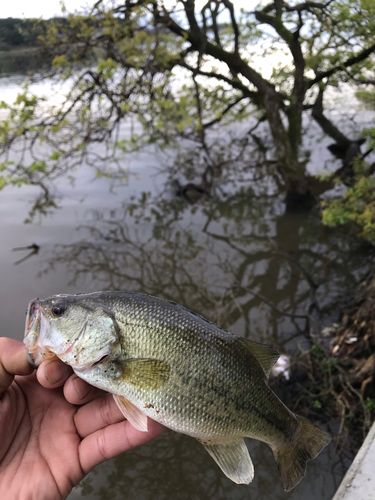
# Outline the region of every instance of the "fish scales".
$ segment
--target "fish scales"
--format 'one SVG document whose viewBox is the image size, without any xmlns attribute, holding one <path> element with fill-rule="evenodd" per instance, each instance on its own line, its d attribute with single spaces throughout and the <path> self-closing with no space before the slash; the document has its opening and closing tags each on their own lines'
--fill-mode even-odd
<svg viewBox="0 0 375 500">
<path fill-rule="evenodd" d="M 199 440 L 229 478 L 239 483 L 249 483 L 253 476 L 253 466 L 243 439 L 249 436 L 270 444 L 280 468 L 284 489 L 289 490 L 302 479 L 308 459 L 314 458 L 331 439 L 325 432 L 304 418 L 293 414 L 276 396 L 267 385 L 267 374 L 279 355 L 273 349 L 242 338 L 219 327 L 200 316 L 173 302 L 142 294 L 127 292 L 96 292 L 91 294 L 58 295 L 42 300 L 31 301 L 26 326 L 25 344 L 36 365 L 52 352 L 72 366 L 77 375 L 91 384 L 112 393 L 120 409 L 135 427 L 144 430 L 147 426 L 146 415 L 173 430 L 187 434 Z"/>
<path fill-rule="evenodd" d="M 243 435 L 249 430 L 248 417 L 253 414 L 253 419 L 261 415 L 261 419 L 256 426 L 253 420 L 253 434 L 259 426 L 260 433 L 264 432 L 263 417 L 266 413 L 269 392 L 265 393 L 261 384 L 253 384 L 250 389 L 248 381 L 250 376 L 265 378 L 264 372 L 249 351 L 235 340 L 238 338 L 179 305 L 160 300 L 151 300 L 147 297 L 141 307 L 130 299 L 129 309 L 123 312 L 120 304 L 114 303 L 112 307 L 117 321 L 121 324 L 126 322 L 129 333 L 125 330 L 123 336 L 130 343 L 124 347 L 126 357 L 152 357 L 159 359 L 165 356 L 165 346 L 160 341 L 160 333 L 174 357 L 172 369 L 176 376 L 171 378 L 161 390 L 139 390 L 129 386 L 129 400 L 135 403 L 148 399 L 153 407 L 144 409 L 152 418 L 158 410 L 160 420 L 164 425 L 178 431 L 179 422 L 175 423 L 175 417 L 184 414 L 187 420 L 183 429 L 195 437 L 203 438 L 209 430 L 212 438 Z M 268 416 L 268 422 L 284 432 L 279 416 L 279 412 L 285 413 L 285 405 L 280 405 L 279 411 Z M 141 327 L 143 335 L 131 335 L 131 330 L 136 331 L 134 327 Z M 120 390 L 121 382 L 115 381 L 113 390 Z M 164 401 L 164 397 L 167 393 L 177 395 Z M 195 355 L 199 356 L 200 362 L 197 367 Z M 246 397 L 251 390 L 253 396 L 250 400 Z M 196 394 L 197 398 L 191 400 L 191 394 Z M 180 320 L 176 328 L 176 318 Z M 225 418 L 228 414 L 233 417 Z"/>
</svg>

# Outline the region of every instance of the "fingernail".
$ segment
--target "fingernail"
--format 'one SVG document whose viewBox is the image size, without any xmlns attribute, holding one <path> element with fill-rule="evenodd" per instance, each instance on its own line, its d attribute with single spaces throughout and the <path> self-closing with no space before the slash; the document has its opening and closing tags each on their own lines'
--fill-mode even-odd
<svg viewBox="0 0 375 500">
<path fill-rule="evenodd" d="M 54 385 L 61 381 L 65 375 L 66 371 L 65 365 L 61 363 L 62 362 L 55 360 L 57 361 L 52 361 L 46 365 L 45 370 L 45 377 L 50 384 Z"/>
<path fill-rule="evenodd" d="M 81 379 L 76 376 L 72 378 L 73 385 L 77 394 L 78 398 L 81 400 L 88 396 L 92 389 L 93 388 Z"/>
</svg>

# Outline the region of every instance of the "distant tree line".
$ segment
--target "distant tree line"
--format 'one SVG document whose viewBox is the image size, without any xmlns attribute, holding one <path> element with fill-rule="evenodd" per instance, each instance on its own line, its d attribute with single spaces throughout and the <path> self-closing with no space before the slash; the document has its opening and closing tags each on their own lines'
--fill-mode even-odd
<svg viewBox="0 0 375 500">
<path fill-rule="evenodd" d="M 51 25 L 52 20 L 31 19 L 9 18 L 0 19 L 0 50 L 10 50 L 16 48 L 37 46 L 39 36 L 44 36 Z"/>
</svg>

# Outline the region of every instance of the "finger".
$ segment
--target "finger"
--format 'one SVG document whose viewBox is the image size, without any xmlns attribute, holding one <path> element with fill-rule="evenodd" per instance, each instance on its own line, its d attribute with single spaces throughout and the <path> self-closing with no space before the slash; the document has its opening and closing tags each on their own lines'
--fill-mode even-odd
<svg viewBox="0 0 375 500">
<path fill-rule="evenodd" d="M 137 430 L 127 421 L 117 423 L 103 429 L 101 429 L 86 437 L 79 445 L 79 454 L 81 466 L 85 474 L 100 463 L 115 457 L 123 452 L 145 443 L 153 439 L 164 432 L 167 429 L 160 424 L 148 418 L 148 432 L 142 432 Z"/>
<path fill-rule="evenodd" d="M 40 384 L 44 387 L 49 389 L 59 387 L 63 385 L 66 381 L 72 374 L 72 369 L 61 361 L 55 358 L 49 361 L 45 361 L 37 368 L 37 378 Z"/>
<path fill-rule="evenodd" d="M 64 395 L 68 402 L 75 405 L 81 405 L 93 400 L 106 394 L 105 392 L 90 385 L 86 382 L 78 377 L 78 376 L 74 374 L 68 378 L 64 386 Z"/>
<path fill-rule="evenodd" d="M 97 399 L 79 408 L 75 416 L 75 423 L 77 431 L 81 438 L 83 438 L 101 429 L 122 421 L 124 417 L 114 400 L 112 394 L 108 394 L 105 396 Z"/>
<path fill-rule="evenodd" d="M 29 375 L 34 369 L 28 364 L 27 360 L 25 347 L 22 342 L 8 338 L 2 337 L 0 340 L 0 396 L 9 387 L 13 380 L 15 375 Z"/>
</svg>

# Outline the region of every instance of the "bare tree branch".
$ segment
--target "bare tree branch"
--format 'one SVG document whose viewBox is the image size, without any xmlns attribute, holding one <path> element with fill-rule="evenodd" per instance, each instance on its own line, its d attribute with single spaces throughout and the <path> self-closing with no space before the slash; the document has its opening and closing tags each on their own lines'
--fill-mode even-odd
<svg viewBox="0 0 375 500">
<path fill-rule="evenodd" d="M 234 33 L 234 53 L 239 56 L 239 37 L 240 35 L 238 26 L 235 15 L 233 3 L 229 0 L 223 0 L 224 5 L 227 7 L 230 13 L 231 21 Z"/>
</svg>

